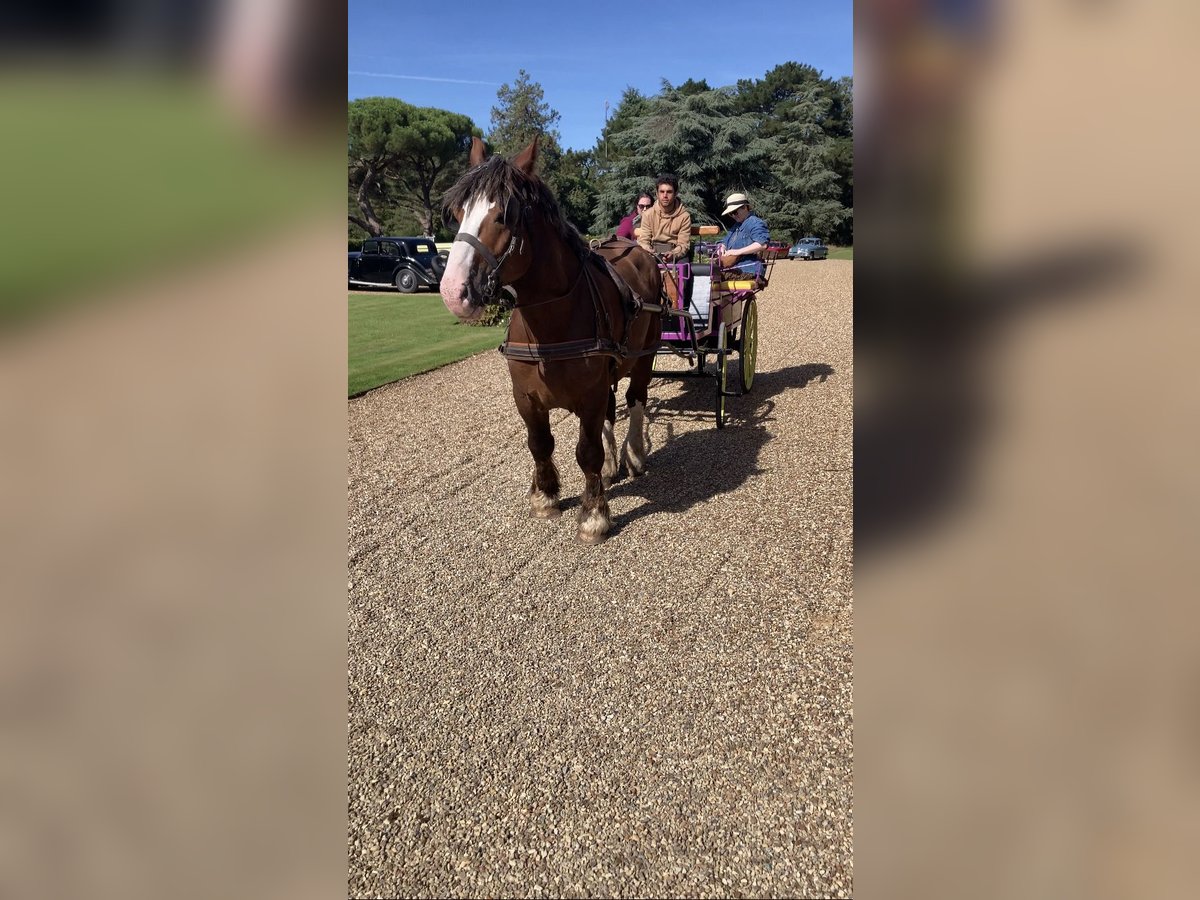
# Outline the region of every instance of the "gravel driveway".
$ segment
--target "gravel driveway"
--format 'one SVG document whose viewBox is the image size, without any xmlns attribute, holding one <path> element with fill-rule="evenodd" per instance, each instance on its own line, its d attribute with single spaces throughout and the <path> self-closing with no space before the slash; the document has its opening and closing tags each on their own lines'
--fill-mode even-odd
<svg viewBox="0 0 1200 900">
<path fill-rule="evenodd" d="M 758 375 L 751 395 L 730 399 L 728 427 L 714 429 L 711 380 L 656 379 L 650 384 L 648 475 L 633 481 L 623 470 L 608 495 L 615 525 L 606 543 L 587 548 L 574 540 L 581 475 L 573 459 L 578 422 L 559 410 L 553 417 L 565 515 L 549 523 L 526 517 L 531 463 L 503 361 L 495 351 L 372 392 L 349 403 L 348 855 L 350 896 L 689 896 L 847 897 L 852 890 L 852 262 L 780 261 L 760 304 Z M 617 441 L 625 434 L 623 386 L 619 390 Z"/>
</svg>

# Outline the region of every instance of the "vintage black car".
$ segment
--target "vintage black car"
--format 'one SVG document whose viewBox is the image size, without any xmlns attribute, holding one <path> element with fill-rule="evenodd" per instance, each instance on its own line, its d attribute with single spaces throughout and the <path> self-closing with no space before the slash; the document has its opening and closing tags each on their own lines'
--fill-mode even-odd
<svg viewBox="0 0 1200 900">
<path fill-rule="evenodd" d="M 445 259 L 439 255 L 434 241 L 428 238 L 384 236 L 363 241 L 361 251 L 348 253 L 348 277 L 350 286 L 392 286 L 405 293 L 411 293 L 422 287 L 429 287 L 436 290 L 445 267 Z"/>
</svg>

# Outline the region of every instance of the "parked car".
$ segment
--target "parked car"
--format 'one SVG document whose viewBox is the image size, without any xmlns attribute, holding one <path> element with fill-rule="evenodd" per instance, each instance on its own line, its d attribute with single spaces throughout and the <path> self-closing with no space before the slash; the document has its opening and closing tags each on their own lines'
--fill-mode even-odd
<svg viewBox="0 0 1200 900">
<path fill-rule="evenodd" d="M 799 259 L 814 260 L 828 257 L 828 248 L 818 237 L 805 237 L 796 242 L 789 250 L 787 254 L 789 259 Z"/>
<path fill-rule="evenodd" d="M 420 237 L 398 237 L 384 236 L 363 241 L 361 251 L 348 252 L 348 278 L 350 286 L 392 286 L 404 293 L 411 293 L 422 287 L 437 288 L 445 268 L 445 258 L 440 256 L 432 239 Z"/>
</svg>

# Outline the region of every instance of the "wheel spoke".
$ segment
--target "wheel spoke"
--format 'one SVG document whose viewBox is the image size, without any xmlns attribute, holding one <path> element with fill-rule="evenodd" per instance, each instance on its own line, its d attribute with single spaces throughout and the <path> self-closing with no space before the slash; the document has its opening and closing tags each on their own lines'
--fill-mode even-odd
<svg viewBox="0 0 1200 900">
<path fill-rule="evenodd" d="M 716 396 L 715 400 L 716 410 L 716 426 L 719 430 L 725 426 L 725 409 L 727 385 L 728 363 L 728 334 L 724 321 L 719 325 L 716 358 Z"/>
</svg>

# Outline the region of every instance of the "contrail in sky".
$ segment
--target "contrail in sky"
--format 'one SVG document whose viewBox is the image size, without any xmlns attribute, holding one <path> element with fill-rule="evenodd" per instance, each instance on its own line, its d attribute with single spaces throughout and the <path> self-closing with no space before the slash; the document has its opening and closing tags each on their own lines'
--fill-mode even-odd
<svg viewBox="0 0 1200 900">
<path fill-rule="evenodd" d="M 500 86 L 500 84 L 492 82 L 450 78 L 406 75 L 349 70 L 347 74 L 372 77 L 391 78 L 395 79 L 468 84 L 474 84 L 492 86 Z"/>
</svg>

